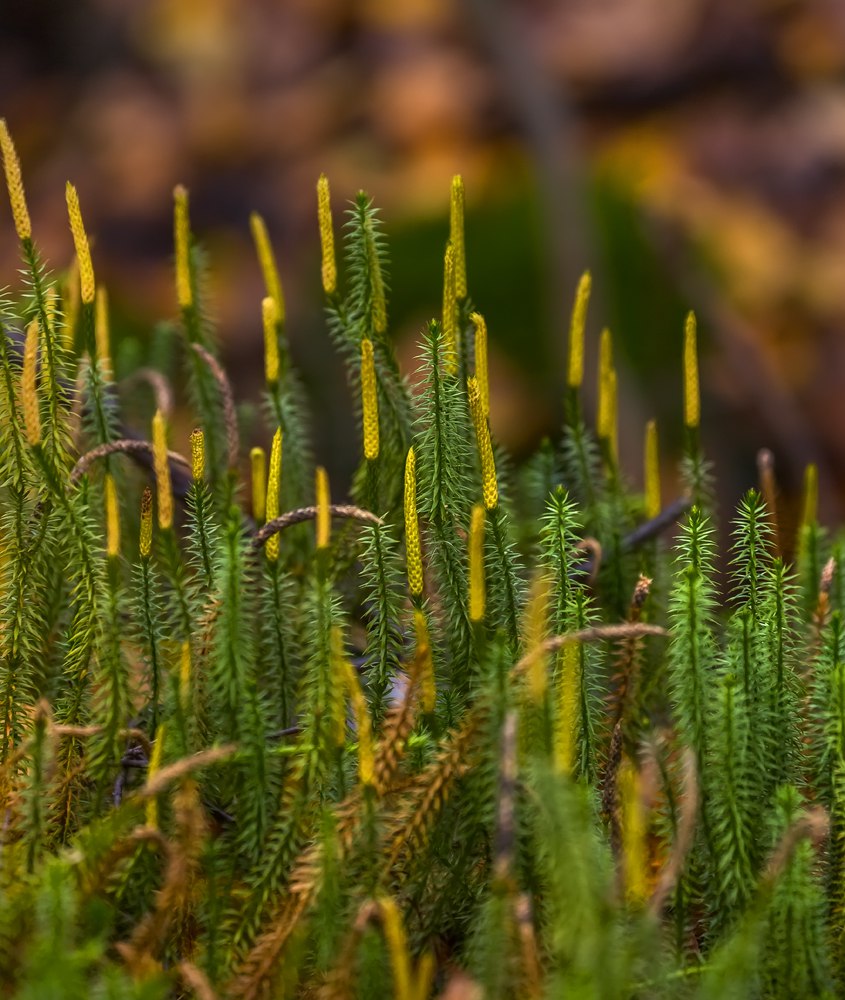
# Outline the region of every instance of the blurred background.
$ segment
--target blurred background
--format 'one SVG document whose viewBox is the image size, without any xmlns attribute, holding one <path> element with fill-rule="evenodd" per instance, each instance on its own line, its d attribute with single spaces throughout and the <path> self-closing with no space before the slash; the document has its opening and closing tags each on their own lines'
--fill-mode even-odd
<svg viewBox="0 0 845 1000">
<path fill-rule="evenodd" d="M 611 326 L 621 375 L 621 460 L 633 483 L 641 482 L 642 428 L 657 416 L 665 458 L 666 495 L 678 489 L 674 467 L 681 435 L 681 345 L 684 313 L 694 307 L 700 319 L 705 447 L 716 463 L 726 509 L 756 480 L 756 449 L 772 448 L 786 515 L 796 509 L 805 462 L 819 462 L 823 519 L 842 516 L 845 470 L 845 4 L 833 0 L 344 0 L 3 0 L 0 33 L 0 105 L 20 151 L 36 240 L 56 271 L 67 267 L 72 252 L 64 205 L 64 180 L 77 184 L 99 279 L 109 287 L 118 374 L 130 368 L 159 320 L 177 316 L 172 276 L 172 187 L 181 182 L 190 188 L 192 225 L 210 253 L 213 312 L 239 399 L 257 399 L 261 382 L 261 280 L 250 242 L 248 215 L 255 208 L 267 219 L 285 285 L 293 355 L 316 399 L 318 455 L 343 482 L 359 448 L 339 365 L 332 359 L 322 315 L 314 185 L 321 170 L 330 177 L 336 218 L 361 187 L 381 206 L 390 242 L 390 327 L 406 370 L 412 371 L 421 324 L 439 312 L 450 177 L 461 172 L 466 184 L 469 292 L 490 326 L 494 432 L 519 459 L 560 426 L 568 318 L 579 273 L 592 269 L 590 397 L 599 329 Z M 4 198 L 0 207 L 0 258 L 4 283 L 15 281 L 18 248 Z"/>
</svg>

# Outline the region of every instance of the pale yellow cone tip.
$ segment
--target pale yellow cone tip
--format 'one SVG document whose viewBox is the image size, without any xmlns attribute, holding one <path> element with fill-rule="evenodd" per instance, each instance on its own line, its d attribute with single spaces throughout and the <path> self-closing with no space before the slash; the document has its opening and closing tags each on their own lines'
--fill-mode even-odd
<svg viewBox="0 0 845 1000">
<path fill-rule="evenodd" d="M 253 212 L 250 217 L 250 226 L 257 255 L 263 278 L 267 295 L 272 298 L 276 306 L 276 318 L 278 322 L 283 324 L 285 320 L 285 302 L 280 278 L 272 246 L 264 219 L 258 213 Z"/>
<path fill-rule="evenodd" d="M 454 249 L 454 270 L 455 296 L 460 301 L 464 300 L 467 295 L 466 261 L 464 223 L 465 201 L 464 183 L 461 175 L 455 175 L 452 180 L 450 206 L 450 241 Z"/>
<path fill-rule="evenodd" d="M 113 476 L 107 472 L 104 479 L 104 493 L 106 520 L 107 552 L 109 557 L 118 557 L 120 549 L 120 533 L 119 510 L 116 487 Z"/>
<path fill-rule="evenodd" d="M 685 426 L 690 429 L 697 429 L 700 423 L 700 407 L 699 372 L 697 346 L 697 334 L 695 314 L 691 311 L 686 318 L 685 327 L 684 352 L 684 418 Z"/>
<path fill-rule="evenodd" d="M 251 449 L 250 454 L 252 509 L 253 520 L 260 526 L 264 521 L 266 513 L 266 455 L 264 449 L 256 446 Z"/>
<path fill-rule="evenodd" d="M 21 403 L 25 434 L 28 444 L 33 448 L 41 443 L 40 405 L 37 390 L 37 373 L 39 346 L 39 330 L 38 321 L 33 319 L 28 326 L 24 348 L 23 362 L 21 378 Z"/>
<path fill-rule="evenodd" d="M 404 480 L 404 512 L 407 572 L 409 591 L 414 597 L 422 594 L 424 582 L 417 505 L 416 455 L 412 446 L 407 453 Z"/>
<path fill-rule="evenodd" d="M 7 187 L 14 225 L 19 239 L 23 241 L 31 238 L 31 223 L 25 196 L 19 159 L 6 123 L 6 119 L 0 119 L 0 150 L 2 154 Z"/>
<path fill-rule="evenodd" d="M 318 222 L 321 245 L 322 259 L 322 280 L 324 292 L 328 295 L 332 295 L 336 292 L 337 284 L 337 274 L 329 183 L 328 179 L 325 174 L 321 174 L 317 183 L 318 213 Z"/>
<path fill-rule="evenodd" d="M 174 202 L 174 242 L 177 300 L 181 309 L 190 309 L 193 304 L 193 292 L 191 278 L 190 255 L 190 225 L 188 191 L 183 185 L 177 185 L 173 190 Z"/>
<path fill-rule="evenodd" d="M 584 343 L 587 312 L 591 289 L 591 276 L 589 271 L 585 271 L 579 282 L 571 318 L 570 328 L 567 383 L 570 388 L 578 388 L 582 385 L 584 372 Z"/>
<path fill-rule="evenodd" d="M 266 521 L 270 522 L 279 516 L 280 510 L 283 434 L 280 426 L 274 434 L 271 450 L 266 496 Z M 266 541 L 265 550 L 267 558 L 272 562 L 278 560 L 280 549 L 280 544 L 278 534 L 274 534 Z"/>
<path fill-rule="evenodd" d="M 361 387 L 364 453 L 366 461 L 373 461 L 378 458 L 380 445 L 379 434 L 379 421 L 377 387 L 373 345 L 371 339 L 364 337 L 361 343 Z"/>
<path fill-rule="evenodd" d="M 645 497 L 645 509 L 646 517 L 650 520 L 658 516 L 661 509 L 661 490 L 657 425 L 655 420 L 650 420 L 646 427 L 644 463 Z"/>
<path fill-rule="evenodd" d="M 158 512 L 158 522 L 160 530 L 168 530 L 172 527 L 173 519 L 173 498 L 166 435 L 166 422 L 161 410 L 157 410 L 153 419 L 152 426 L 153 459 L 157 490 Z"/>
<path fill-rule="evenodd" d="M 262 300 L 262 315 L 265 353 L 265 380 L 270 387 L 278 382 L 280 368 L 279 351 L 277 331 L 277 324 L 279 320 L 279 314 L 276 300 L 269 295 Z"/>
<path fill-rule="evenodd" d="M 484 537 L 486 513 L 483 504 L 475 504 L 473 508 L 470 527 L 468 549 L 469 603 L 469 616 L 471 621 L 476 622 L 482 621 L 485 615 L 486 593 L 484 555 Z"/>
<path fill-rule="evenodd" d="M 71 183 L 67 181 L 66 190 L 66 197 L 69 221 L 75 249 L 79 271 L 81 300 L 84 305 L 91 305 L 95 299 L 95 279 L 88 237 L 83 222 L 77 191 Z"/>
</svg>

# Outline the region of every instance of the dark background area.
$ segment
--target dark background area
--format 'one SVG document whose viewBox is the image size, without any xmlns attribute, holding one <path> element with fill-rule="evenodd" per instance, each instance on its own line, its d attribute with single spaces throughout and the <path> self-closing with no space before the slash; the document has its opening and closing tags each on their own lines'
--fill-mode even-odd
<svg viewBox="0 0 845 1000">
<path fill-rule="evenodd" d="M 183 182 L 190 190 L 193 228 L 210 251 L 212 307 L 239 399 L 257 399 L 261 376 L 260 274 L 251 249 L 247 217 L 256 208 L 267 218 L 285 286 L 293 353 L 314 396 L 320 456 L 341 483 L 358 445 L 339 366 L 331 356 L 322 315 L 314 186 L 321 170 L 330 176 L 337 223 L 345 203 L 362 187 L 381 205 L 390 241 L 390 327 L 406 370 L 413 371 L 419 329 L 439 311 L 450 177 L 460 172 L 466 185 L 469 290 L 490 328 L 493 432 L 520 458 L 559 425 L 569 310 L 580 271 L 593 270 L 588 406 L 600 328 L 611 326 L 621 373 L 621 460 L 633 482 L 640 482 L 642 425 L 656 415 L 664 444 L 666 495 L 674 491 L 680 434 L 682 328 L 687 307 L 700 315 L 705 446 L 715 460 L 726 508 L 756 479 L 755 452 L 764 445 L 774 450 L 785 513 L 795 510 L 805 462 L 818 461 L 825 519 L 841 516 L 845 459 L 845 5 L 826 0 L 604 0 L 405 0 L 83 0 L 73 3 L 5 0 L 0 27 L 0 106 L 19 148 L 36 239 L 55 270 L 67 268 L 72 251 L 63 199 L 66 178 L 78 186 L 99 280 L 108 286 L 119 375 L 145 356 L 156 323 L 177 314 L 172 279 L 172 187 Z M 0 261 L 5 284 L 16 282 L 16 246 L 9 211 L 0 206 Z M 176 431 L 187 436 L 187 414 Z"/>
</svg>

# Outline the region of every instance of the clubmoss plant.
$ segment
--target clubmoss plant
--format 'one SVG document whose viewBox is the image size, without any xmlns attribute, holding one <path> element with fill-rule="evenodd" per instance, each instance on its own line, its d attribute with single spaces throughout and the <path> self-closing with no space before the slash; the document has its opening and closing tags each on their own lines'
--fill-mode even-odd
<svg viewBox="0 0 845 1000">
<path fill-rule="evenodd" d="M 206 303 L 203 252 L 191 230 L 187 190 L 174 190 L 175 297 L 181 358 L 196 424 L 187 458 L 169 449 L 171 392 L 166 376 L 145 369 L 137 376 L 156 390 L 153 411 L 115 377 L 107 309 L 74 187 L 66 189 L 76 260 L 58 277 L 46 271 L 34 242 L 19 163 L 4 122 L 0 145 L 25 285 L 0 296 L 0 987 L 7 997 L 398 997 L 834 997 L 845 992 L 845 644 L 842 540 L 818 527 L 815 470 L 810 466 L 794 565 L 783 562 L 770 459 L 760 461 L 761 486 L 739 502 L 726 584 L 717 577 L 710 466 L 702 455 L 695 316 L 682 335 L 685 450 L 680 479 L 687 495 L 662 503 L 655 422 L 644 428 L 643 490 L 628 481 L 619 463 L 612 335 L 588 330 L 589 273 L 574 295 L 562 429 L 517 476 L 491 433 L 486 320 L 472 299 L 462 179 L 452 182 L 441 316 L 422 330 L 419 389 L 412 391 L 397 365 L 388 331 L 388 258 L 378 213 L 364 193 L 355 198 L 337 241 L 327 178 L 316 184 L 328 335 L 345 362 L 362 454 L 346 498 L 313 459 L 306 401 L 291 362 L 282 282 L 264 220 L 249 219 L 266 294 L 254 307 L 264 335 L 266 451 L 243 437 Z M 587 352 L 600 353 L 599 414 L 585 414 L 581 392 Z"/>
</svg>

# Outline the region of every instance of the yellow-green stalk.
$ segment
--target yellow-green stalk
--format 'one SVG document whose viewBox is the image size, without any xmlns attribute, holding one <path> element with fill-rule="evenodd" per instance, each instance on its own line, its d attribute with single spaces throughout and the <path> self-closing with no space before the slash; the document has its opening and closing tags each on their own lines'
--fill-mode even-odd
<svg viewBox="0 0 845 1000">
<path fill-rule="evenodd" d="M 25 434 L 28 443 L 32 448 L 40 445 L 42 438 L 40 414 L 40 407 L 37 390 L 37 372 L 39 345 L 39 328 L 37 319 L 33 319 L 28 326 L 25 340 L 21 381 L 21 402 Z"/>
<path fill-rule="evenodd" d="M 481 622 L 485 616 L 486 594 L 484 551 L 484 539 L 486 516 L 485 507 L 481 504 L 474 504 L 472 512 L 468 542 L 469 611 L 469 617 L 472 622 Z"/>
<path fill-rule="evenodd" d="M 467 297 L 467 289 L 464 222 L 465 194 L 463 181 L 461 175 L 455 175 L 452 180 L 450 206 L 450 242 L 454 250 L 454 281 L 456 298 L 461 301 Z"/>
<path fill-rule="evenodd" d="M 577 389 L 581 387 L 583 381 L 584 367 L 584 347 L 586 318 L 591 289 L 591 277 L 590 272 L 586 270 L 580 279 L 571 318 L 569 344 L 567 384 L 572 389 Z"/>
<path fill-rule="evenodd" d="M 492 445 L 488 423 L 483 413 L 478 383 L 475 376 L 470 376 L 467 381 L 468 397 L 471 416 L 474 424 L 482 478 L 482 493 L 485 507 L 489 510 L 495 509 L 498 504 L 498 490 Z"/>
<path fill-rule="evenodd" d="M 162 723 L 157 727 L 147 770 L 147 783 L 151 782 L 161 767 L 166 731 L 166 724 Z M 145 819 L 147 827 L 158 831 L 159 825 L 158 802 L 156 796 L 151 796 L 147 801 L 145 808 Z"/>
<path fill-rule="evenodd" d="M 626 756 L 623 760 L 618 773 L 618 783 L 620 802 L 623 864 L 626 902 L 632 906 L 640 906 L 646 902 L 649 894 L 648 878 L 647 826 L 642 797 L 640 776 L 632 763 Z"/>
<path fill-rule="evenodd" d="M 318 550 L 324 550 L 328 548 L 330 542 L 331 522 L 329 482 L 325 467 L 320 466 L 316 468 L 315 481 L 316 505 L 316 546 Z"/>
<path fill-rule="evenodd" d="M 152 492 L 149 487 L 145 487 L 142 496 L 141 505 L 139 541 L 139 552 L 142 560 L 146 561 L 150 558 L 152 546 L 153 523 L 152 512 Z"/>
<path fill-rule="evenodd" d="M 276 309 L 276 322 L 285 323 L 285 302 L 281 283 L 275 257 L 264 220 L 258 213 L 253 212 L 250 217 L 250 226 L 267 294 L 274 302 Z"/>
<path fill-rule="evenodd" d="M 182 310 L 190 309 L 193 305 L 193 291 L 191 279 L 190 256 L 190 228 L 188 190 L 182 185 L 177 185 L 173 190 L 174 204 L 174 242 L 177 301 Z"/>
<path fill-rule="evenodd" d="M 445 373 L 449 375 L 456 375 L 458 371 L 458 317 L 455 278 L 455 254 L 453 244 L 449 242 L 446 248 L 444 260 L 443 308 L 442 313 L 442 343 Z"/>
<path fill-rule="evenodd" d="M 325 174 L 321 174 L 317 183 L 318 219 L 322 256 L 322 282 L 325 295 L 334 295 L 337 287 L 337 275 L 329 183 Z"/>
<path fill-rule="evenodd" d="M 699 427 L 700 419 L 700 401 L 696 319 L 695 315 L 691 310 L 686 319 L 684 345 L 684 421 L 687 428 L 693 431 Z"/>
<path fill-rule="evenodd" d="M 105 378 L 111 378 L 111 361 L 108 301 L 107 293 L 105 287 L 98 287 L 95 294 L 95 340 L 97 359 Z"/>
<path fill-rule="evenodd" d="M 480 313 L 474 312 L 469 316 L 475 328 L 475 375 L 478 381 L 483 413 L 485 417 L 489 419 L 490 407 L 489 376 L 488 371 L 488 343 L 486 321 Z"/>
<path fill-rule="evenodd" d="M 79 269 L 81 302 L 85 305 L 93 305 L 95 298 L 95 279 L 88 237 L 83 223 L 77 191 L 69 181 L 66 186 L 66 198 L 70 225 Z"/>
<path fill-rule="evenodd" d="M 581 672 L 580 652 L 576 645 L 572 644 L 563 647 L 558 656 L 558 663 L 554 757 L 556 771 L 569 777 L 573 774 L 577 763 Z"/>
<path fill-rule="evenodd" d="M 173 499 L 171 479 L 168 458 L 166 422 L 161 410 L 157 410 L 152 421 L 152 437 L 154 469 L 157 489 L 158 523 L 160 530 L 167 531 L 172 527 L 173 519 Z"/>
<path fill-rule="evenodd" d="M 266 521 L 270 522 L 280 515 L 281 476 L 282 468 L 282 431 L 280 426 L 274 434 L 272 442 L 266 496 Z M 267 558 L 272 562 L 278 560 L 280 549 L 279 534 L 274 534 L 267 541 L 265 548 Z"/>
<path fill-rule="evenodd" d="M 278 382 L 280 366 L 277 331 L 277 326 L 279 319 L 278 306 L 273 296 L 267 296 L 262 301 L 262 312 L 264 344 L 265 378 L 268 385 L 272 387 Z"/>
<path fill-rule="evenodd" d="M 250 450 L 252 513 L 255 523 L 259 525 L 265 521 L 266 509 L 266 475 L 266 455 L 263 448 L 256 446 Z"/>
<path fill-rule="evenodd" d="M 106 473 L 104 479 L 104 494 L 106 521 L 107 553 L 109 557 L 115 558 L 119 556 L 120 548 L 120 527 L 118 498 L 114 478 L 110 473 Z"/>
<path fill-rule="evenodd" d="M 31 239 L 31 223 L 24 191 L 19 159 L 8 129 L 5 119 L 0 119 L 0 150 L 2 154 L 7 187 L 13 220 L 18 238 L 22 241 Z"/>
<path fill-rule="evenodd" d="M 814 525 L 818 517 L 818 470 L 815 463 L 810 463 L 805 467 L 801 526 L 806 527 Z"/>
<path fill-rule="evenodd" d="M 199 428 L 195 428 L 192 432 L 190 437 L 192 469 L 192 478 L 195 483 L 200 483 L 204 480 L 205 474 L 205 447 L 204 432 Z"/>
<path fill-rule="evenodd" d="M 367 461 L 375 461 L 379 454 L 379 421 L 377 388 L 373 346 L 372 341 L 366 337 L 361 340 L 361 390 L 363 425 L 363 438 L 364 454 Z"/>
<path fill-rule="evenodd" d="M 658 440 L 657 424 L 655 420 L 650 420 L 646 426 L 644 458 L 645 511 L 647 519 L 653 519 L 659 515 L 661 508 L 661 491 Z"/>
<path fill-rule="evenodd" d="M 409 590 L 412 596 L 418 597 L 422 594 L 424 582 L 417 505 L 416 455 L 412 446 L 407 453 L 404 480 L 404 514 L 407 574 Z"/>
<path fill-rule="evenodd" d="M 416 646 L 416 656 L 420 662 L 420 696 L 421 706 L 424 713 L 433 713 L 436 703 L 436 682 L 430 638 L 426 616 L 422 609 L 418 607 L 414 609 L 414 622 Z"/>
</svg>

